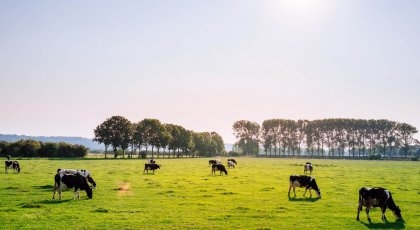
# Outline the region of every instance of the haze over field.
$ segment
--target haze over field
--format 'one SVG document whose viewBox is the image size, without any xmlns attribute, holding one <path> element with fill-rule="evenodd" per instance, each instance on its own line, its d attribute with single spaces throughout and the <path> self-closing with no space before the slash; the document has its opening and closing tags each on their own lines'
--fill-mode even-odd
<svg viewBox="0 0 420 230">
<path fill-rule="evenodd" d="M 345 1 L 312 0 L 260 1 L 235 0 L 221 1 L 157 1 L 0 1 L 0 95 L 2 108 L 0 114 L 0 133 L 36 136 L 75 136 L 92 138 L 94 128 L 111 116 L 120 115 L 135 123 L 149 117 L 158 119 L 163 123 L 173 123 L 198 132 L 214 131 L 220 134 L 226 143 L 235 143 L 232 126 L 235 121 L 243 119 L 258 122 L 273 118 L 298 119 L 348 118 L 363 119 L 385 119 L 408 123 L 420 129 L 420 70 L 420 26 L 420 1 L 351 0 Z"/>
</svg>

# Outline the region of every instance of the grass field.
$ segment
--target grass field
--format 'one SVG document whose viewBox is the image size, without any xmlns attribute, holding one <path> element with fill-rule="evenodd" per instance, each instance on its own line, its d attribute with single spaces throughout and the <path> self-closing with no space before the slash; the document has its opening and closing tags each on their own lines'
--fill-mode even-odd
<svg viewBox="0 0 420 230">
<path fill-rule="evenodd" d="M 211 168 L 208 164 L 208 158 L 196 158 L 194 159 L 158 159 L 157 162 L 163 166 L 154 174 L 143 174 L 144 160 L 105 159 L 85 160 L 19 160 L 23 171 L 19 174 L 12 172 L 0 175 L 0 229 L 199 229 L 392 229 L 420 229 L 420 166 L 419 162 L 398 161 L 311 160 L 314 165 L 313 175 L 316 179 L 322 193 L 322 199 L 303 198 L 304 189 L 297 189 L 297 198 L 288 199 L 289 175 L 294 174 L 302 174 L 306 159 L 237 158 L 238 164 L 235 169 L 228 169 L 228 176 L 211 175 Z M 69 191 L 64 192 L 62 201 L 52 199 L 53 178 L 57 168 L 83 168 L 91 170 L 98 186 L 93 193 L 93 199 L 89 200 L 83 190 L 81 200 L 73 200 L 73 193 Z M 405 222 L 396 221 L 391 211 L 387 210 L 388 223 L 382 222 L 379 208 L 371 210 L 372 225 L 368 223 L 364 209 L 360 214 L 361 220 L 356 222 L 358 191 L 361 186 L 381 186 L 390 190 L 396 203 L 401 209 Z M 227 159 L 221 158 L 225 165 Z"/>
</svg>

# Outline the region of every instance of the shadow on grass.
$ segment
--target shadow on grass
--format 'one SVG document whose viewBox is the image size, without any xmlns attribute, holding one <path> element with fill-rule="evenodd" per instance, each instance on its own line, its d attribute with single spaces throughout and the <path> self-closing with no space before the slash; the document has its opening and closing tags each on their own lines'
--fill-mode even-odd
<svg viewBox="0 0 420 230">
<path fill-rule="evenodd" d="M 33 186 L 33 188 L 42 190 L 47 191 L 53 191 L 54 186 L 52 185 L 44 185 L 40 186 Z"/>
<path fill-rule="evenodd" d="M 405 222 L 402 220 L 398 220 L 395 222 L 390 222 L 372 223 L 367 223 L 363 222 L 362 224 L 366 226 L 367 228 L 372 229 L 405 229 Z"/>
<path fill-rule="evenodd" d="M 319 200 L 320 199 L 322 199 L 318 197 L 314 198 L 297 198 L 289 197 L 289 201 L 296 202 L 315 202 Z"/>
<path fill-rule="evenodd" d="M 71 200 L 54 200 L 50 199 L 52 200 L 44 200 L 36 202 L 28 203 L 24 203 L 20 205 L 22 209 L 23 208 L 42 208 L 46 205 L 55 204 L 59 204 L 68 202 Z"/>
</svg>

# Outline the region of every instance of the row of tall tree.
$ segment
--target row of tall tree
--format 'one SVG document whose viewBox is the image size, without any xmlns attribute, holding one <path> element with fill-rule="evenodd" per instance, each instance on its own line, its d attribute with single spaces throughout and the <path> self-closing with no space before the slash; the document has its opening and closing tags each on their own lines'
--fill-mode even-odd
<svg viewBox="0 0 420 230">
<path fill-rule="evenodd" d="M 178 125 L 161 123 L 158 119 L 152 119 L 148 118 L 136 123 L 131 122 L 123 116 L 112 116 L 97 126 L 94 130 L 94 141 L 104 144 L 105 148 L 105 159 L 107 155 L 108 148 L 112 148 L 115 159 L 120 153 L 124 159 L 126 153 L 131 159 L 136 152 L 140 158 L 142 152 L 145 153 L 151 152 L 153 158 L 156 151 L 158 159 L 162 150 L 168 151 L 167 156 L 177 157 L 186 156 L 194 157 L 195 156 L 212 156 L 225 154 L 224 143 L 222 137 L 215 132 L 195 132 Z"/>
<path fill-rule="evenodd" d="M 367 156 L 379 154 L 386 156 L 397 154 L 407 157 L 413 154 L 413 151 L 420 142 L 413 137 L 418 131 L 414 126 L 404 123 L 386 120 L 341 119 L 301 120 L 277 119 L 270 119 L 263 121 L 262 125 L 255 122 L 244 120 L 236 121 L 233 125 L 234 134 L 238 140 L 235 144 L 246 154 L 254 155 L 258 154 L 259 146 L 262 146 L 266 154 L 283 155 L 301 155 L 305 149 L 307 155 L 328 156 L 344 156 L 346 152 L 351 156 Z"/>
<path fill-rule="evenodd" d="M 57 157 L 84 157 L 88 154 L 88 149 L 82 145 L 73 145 L 68 143 L 62 142 L 58 143 L 52 142 L 44 142 L 32 140 L 21 140 L 14 142 L 10 142 L 0 141 L 0 152 L 3 157 L 9 155 L 13 157 L 48 157 L 52 158 Z"/>
</svg>

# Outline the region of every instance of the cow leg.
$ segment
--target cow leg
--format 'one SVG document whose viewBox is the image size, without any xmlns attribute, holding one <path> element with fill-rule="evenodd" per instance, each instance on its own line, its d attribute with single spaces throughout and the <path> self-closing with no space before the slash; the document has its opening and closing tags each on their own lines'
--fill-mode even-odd
<svg viewBox="0 0 420 230">
<path fill-rule="evenodd" d="M 309 190 L 310 196 L 311 197 L 312 197 L 310 188 L 305 188 L 305 190 L 303 196 L 305 197 L 307 196 L 305 196 L 307 191 Z"/>
<path fill-rule="evenodd" d="M 369 213 L 370 207 L 366 207 L 366 213 L 369 223 L 371 223 L 371 219 Z"/>
<path fill-rule="evenodd" d="M 74 193 L 74 197 L 73 197 L 75 201 L 76 197 L 77 197 L 78 200 L 80 197 L 80 192 L 79 194 L 80 189 L 76 187 L 75 188 Z"/>
<path fill-rule="evenodd" d="M 357 209 L 357 215 L 356 220 L 360 221 L 359 220 L 359 214 L 361 210 L 362 212 L 362 204 L 363 203 L 359 202 L 359 205 Z"/>
<path fill-rule="evenodd" d="M 53 192 L 53 196 L 52 199 L 55 199 L 55 196 L 57 188 L 55 184 L 54 186 Z"/>
<path fill-rule="evenodd" d="M 382 215 L 382 219 L 383 221 L 387 221 L 385 214 L 385 213 L 387 206 L 383 206 L 382 208 L 381 206 Z"/>
</svg>

